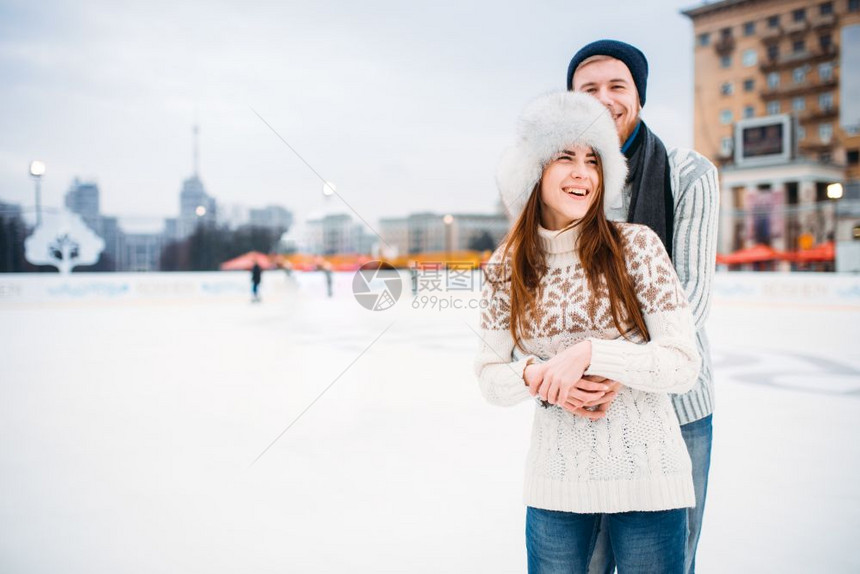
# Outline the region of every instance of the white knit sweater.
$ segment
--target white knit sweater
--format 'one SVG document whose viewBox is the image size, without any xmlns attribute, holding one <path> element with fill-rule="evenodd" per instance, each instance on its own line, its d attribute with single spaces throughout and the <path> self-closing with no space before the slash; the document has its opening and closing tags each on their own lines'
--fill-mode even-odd
<svg viewBox="0 0 860 574">
<path fill-rule="evenodd" d="M 554 406 L 544 407 L 537 403 L 527 464 L 524 496 L 526 505 L 545 509 L 585 513 L 663 510 L 695 506 L 690 461 L 668 393 L 685 393 L 696 381 L 700 363 L 692 315 L 672 265 L 658 237 L 646 226 L 618 223 L 625 241 L 625 259 L 652 340 L 646 344 L 638 332 L 625 341 L 613 325 L 605 286 L 595 295 L 590 289 L 576 254 L 577 228 L 560 233 L 539 229 L 541 244 L 547 256 L 548 271 L 542 279 L 538 302 L 539 316 L 531 316 L 522 345 L 526 352 L 521 355 L 510 334 L 510 261 L 502 261 L 502 248 L 492 256 L 485 275 L 481 332 L 483 341 L 475 364 L 483 396 L 493 404 L 509 406 L 531 399 L 522 374 L 529 359 L 546 360 L 585 338 L 592 342 L 592 362 L 586 373 L 615 379 L 624 385 L 604 418 L 594 422 Z"/>
</svg>

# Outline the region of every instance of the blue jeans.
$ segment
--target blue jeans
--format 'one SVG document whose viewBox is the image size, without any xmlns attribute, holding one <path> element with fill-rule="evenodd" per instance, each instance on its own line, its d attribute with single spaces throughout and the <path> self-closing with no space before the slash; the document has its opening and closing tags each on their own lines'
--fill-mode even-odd
<svg viewBox="0 0 860 574">
<path fill-rule="evenodd" d="M 586 574 L 592 550 L 601 524 L 605 526 L 620 573 L 684 574 L 685 565 L 685 546 L 687 535 L 687 509 L 680 509 L 650 512 L 629 512 L 609 514 L 584 514 L 546 510 L 527 507 L 526 536 L 529 574 Z"/>
<path fill-rule="evenodd" d="M 693 478 L 696 501 L 696 507 L 687 509 L 688 517 L 687 521 L 689 530 L 687 536 L 685 574 L 695 574 L 695 557 L 701 530 L 707 492 L 712 442 L 712 414 L 708 416 L 680 427 L 692 462 Z M 610 543 L 607 529 L 600 527 L 598 531 L 589 567 L 588 574 L 611 574 L 615 567 L 615 561 L 613 556 L 614 548 Z"/>
</svg>

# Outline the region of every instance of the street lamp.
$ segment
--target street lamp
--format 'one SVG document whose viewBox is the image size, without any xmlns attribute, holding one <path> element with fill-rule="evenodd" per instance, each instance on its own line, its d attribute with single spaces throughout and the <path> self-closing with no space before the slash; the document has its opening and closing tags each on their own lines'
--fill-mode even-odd
<svg viewBox="0 0 860 574">
<path fill-rule="evenodd" d="M 46 168 L 45 163 L 39 160 L 35 160 L 30 163 L 29 171 L 31 176 L 35 179 L 35 196 L 36 218 L 36 224 L 37 226 L 41 225 L 41 193 L 40 184 L 42 175 L 44 175 Z"/>
<path fill-rule="evenodd" d="M 843 197 L 843 187 L 841 183 L 832 183 L 827 186 L 826 191 L 827 197 L 831 199 L 839 199 Z"/>
<path fill-rule="evenodd" d="M 336 185 L 328 181 L 324 183 L 322 192 L 324 196 L 328 197 L 332 195 L 336 192 Z"/>
</svg>

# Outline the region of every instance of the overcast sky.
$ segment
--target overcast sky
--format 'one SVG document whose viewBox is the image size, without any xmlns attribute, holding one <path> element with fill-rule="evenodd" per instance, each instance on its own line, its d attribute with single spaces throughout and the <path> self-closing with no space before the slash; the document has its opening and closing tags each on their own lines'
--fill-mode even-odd
<svg viewBox="0 0 860 574">
<path fill-rule="evenodd" d="M 75 176 L 99 183 L 103 213 L 125 217 L 164 217 L 177 215 L 182 181 L 192 173 L 192 124 L 200 123 L 200 175 L 209 193 L 221 203 L 258 207 L 275 203 L 293 210 L 300 219 L 324 209 L 320 181 L 255 114 L 255 110 L 325 178 L 335 183 L 339 194 L 373 226 L 379 218 L 424 210 L 439 212 L 491 212 L 496 204 L 494 173 L 500 153 L 512 141 L 516 117 L 528 100 L 545 91 L 563 88 L 567 63 L 574 52 L 588 41 L 608 37 L 632 42 L 645 52 L 652 66 L 644 117 L 668 146 L 692 143 L 692 23 L 678 12 L 697 2 L 608 0 L 603 2 L 449 1 L 420 2 L 319 0 L 312 2 L 233 3 L 210 1 L 123 3 L 103 1 L 1 0 L 0 13 L 0 200 L 32 207 L 34 185 L 27 173 L 30 159 L 46 161 L 42 203 L 58 207 Z"/>
</svg>

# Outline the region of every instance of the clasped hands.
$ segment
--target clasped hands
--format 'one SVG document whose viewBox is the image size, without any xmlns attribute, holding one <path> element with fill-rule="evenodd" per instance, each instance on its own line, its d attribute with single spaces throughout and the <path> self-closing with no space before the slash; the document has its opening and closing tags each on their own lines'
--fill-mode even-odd
<svg viewBox="0 0 860 574">
<path fill-rule="evenodd" d="M 532 363 L 525 368 L 523 376 L 532 396 L 538 396 L 544 401 L 561 407 L 573 414 L 595 420 L 603 418 L 621 386 L 618 382 L 601 377 L 583 374 L 591 362 L 591 341 L 582 341 L 559 353 L 551 359 L 543 363 Z"/>
</svg>

